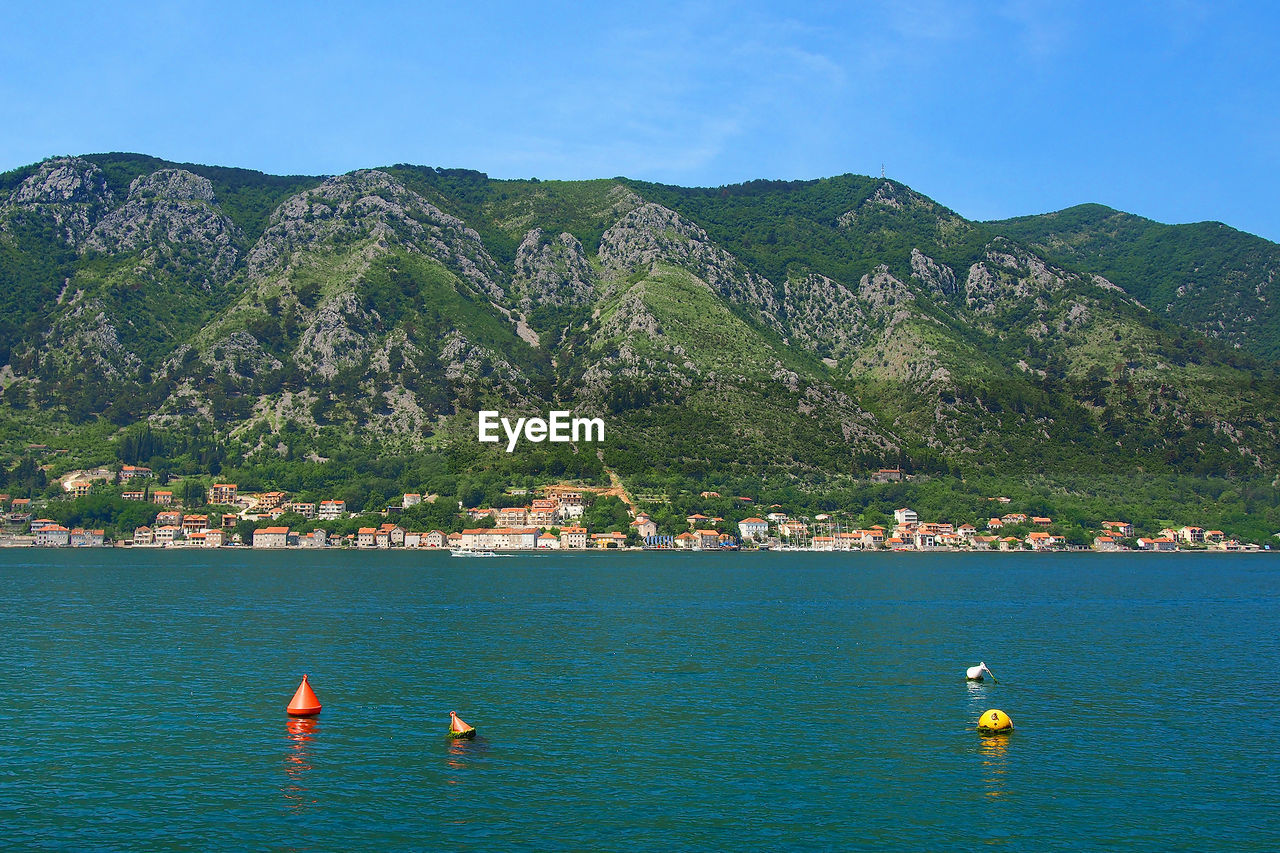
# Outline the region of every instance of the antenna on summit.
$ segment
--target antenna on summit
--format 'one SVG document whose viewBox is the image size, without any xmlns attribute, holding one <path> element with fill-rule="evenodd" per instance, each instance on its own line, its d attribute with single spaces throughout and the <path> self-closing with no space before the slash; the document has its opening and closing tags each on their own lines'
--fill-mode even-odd
<svg viewBox="0 0 1280 853">
<path fill-rule="evenodd" d="M 885 166 L 882 162 L 881 175 L 882 179 L 886 178 L 885 173 Z"/>
</svg>

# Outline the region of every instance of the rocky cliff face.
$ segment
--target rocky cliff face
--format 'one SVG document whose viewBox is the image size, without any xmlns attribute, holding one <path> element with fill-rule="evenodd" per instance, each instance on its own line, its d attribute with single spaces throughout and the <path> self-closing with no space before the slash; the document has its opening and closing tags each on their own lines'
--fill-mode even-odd
<svg viewBox="0 0 1280 853">
<path fill-rule="evenodd" d="M 650 270 L 655 263 L 664 262 L 687 270 L 728 301 L 749 307 L 758 312 L 763 322 L 780 329 L 777 314 L 778 305 L 773 286 L 768 280 L 749 271 L 732 255 L 712 242 L 704 230 L 661 205 L 647 203 L 626 214 L 602 236 L 598 253 L 605 276 L 617 278 L 624 277 L 638 270 Z"/>
<path fill-rule="evenodd" d="M 179 169 L 163 169 L 134 180 L 124 204 L 101 219 L 89 234 L 85 244 L 86 248 L 109 256 L 131 253 L 138 253 L 134 274 L 154 274 L 157 267 L 167 267 L 168 274 L 207 291 L 229 279 L 239 256 L 238 246 L 243 240 L 243 234 L 216 204 L 210 180 Z"/>
<path fill-rule="evenodd" d="M 300 193 L 292 183 L 247 221 L 244 195 L 190 169 L 60 158 L 10 176 L 0 197 L 0 251 L 34 239 L 33 250 L 5 255 L 38 268 L 30 292 L 15 286 L 0 321 L 3 397 L 32 404 L 96 382 L 107 399 L 138 400 L 139 415 L 175 425 L 192 418 L 241 435 L 263 423 L 339 429 L 420 447 L 436 424 L 496 400 L 543 409 L 554 399 L 602 412 L 680 455 L 786 454 L 789 436 L 808 435 L 809 448 L 838 448 L 823 464 L 845 465 L 850 452 L 915 443 L 971 457 L 1003 452 L 998 436 L 1011 428 L 1050 441 L 1057 421 L 1141 428 L 1149 445 L 1167 428 L 1194 430 L 1215 408 L 1212 430 L 1252 465 L 1273 457 L 1259 449 L 1277 430 L 1235 416 L 1216 387 L 1192 369 L 1200 358 L 1247 390 L 1248 376 L 1202 347 L 1178 342 L 1106 279 L 1047 259 L 1018 240 L 995 236 L 898 183 L 852 179 L 803 198 L 801 190 L 693 191 L 652 201 L 619 184 L 569 188 L 409 170 L 364 170 L 328 179 Z M 647 412 L 663 407 L 682 435 L 660 433 Z M 263 231 L 253 245 L 220 204 L 220 194 L 251 234 Z M 1249 299 L 1265 304 L 1270 278 Z M 714 437 L 692 435 L 694 419 Z M 1202 297 L 1190 282 L 1182 300 Z"/>
<path fill-rule="evenodd" d="M 584 304 L 592 300 L 598 277 L 588 261 L 581 242 L 571 234 L 564 232 L 554 236 L 536 227 L 526 233 L 516 252 L 513 291 L 517 296 L 520 307 L 526 312 L 539 305 L 563 306 Z"/>
<path fill-rule="evenodd" d="M 493 299 L 503 299 L 502 275 L 476 232 L 459 219 L 445 213 L 384 172 L 369 169 L 331 178 L 316 189 L 290 197 L 272 216 L 270 224 L 249 255 L 246 267 L 251 278 L 263 278 L 274 271 L 287 270 L 299 254 L 316 248 L 329 249 L 357 242 L 369 243 L 375 249 L 396 245 L 433 257 Z"/>
<path fill-rule="evenodd" d="M 52 227 L 60 239 L 71 246 L 80 247 L 97 221 L 113 203 L 114 199 L 102 170 L 89 161 L 74 157 L 45 160 L 0 206 L 0 230 L 11 229 L 14 216 L 23 216 Z"/>
</svg>

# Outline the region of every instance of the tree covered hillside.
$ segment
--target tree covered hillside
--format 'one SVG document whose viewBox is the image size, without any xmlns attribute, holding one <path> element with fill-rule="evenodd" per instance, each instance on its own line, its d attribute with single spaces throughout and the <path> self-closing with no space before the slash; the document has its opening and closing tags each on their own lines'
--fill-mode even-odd
<svg viewBox="0 0 1280 853">
<path fill-rule="evenodd" d="M 327 177 L 279 177 L 123 153 L 52 159 L 0 176 L 0 452 L 8 481 L 39 491 L 62 469 L 142 457 L 174 477 L 230 471 L 246 482 L 331 488 L 354 476 L 362 506 L 424 483 L 466 502 L 500 496 L 505 487 L 565 478 L 607 484 L 611 473 L 633 488 L 664 494 L 712 490 L 811 497 L 859 494 L 868 471 L 887 464 L 957 483 L 1014 481 L 1063 494 L 1201 494 L 1204 482 L 1239 484 L 1239 499 L 1266 504 L 1280 459 L 1280 385 L 1267 345 L 1270 244 L 1221 228 L 1159 226 L 1124 214 L 1060 216 L 1051 240 L 1027 223 L 972 223 L 900 183 L 862 176 L 691 189 L 616 179 L 589 181 L 492 180 L 480 172 L 400 165 Z M 605 445 L 531 445 L 514 454 L 474 441 L 481 407 L 523 417 L 561 408 L 607 420 Z M 1236 271 L 1176 294 L 1189 268 Z M 136 450 L 143 433 L 155 437 L 149 457 Z M 1211 306 L 1183 313 L 1154 303 Z M 1243 306 L 1234 326 L 1226 294 Z M 66 451 L 48 458 L 30 444 Z"/>
</svg>

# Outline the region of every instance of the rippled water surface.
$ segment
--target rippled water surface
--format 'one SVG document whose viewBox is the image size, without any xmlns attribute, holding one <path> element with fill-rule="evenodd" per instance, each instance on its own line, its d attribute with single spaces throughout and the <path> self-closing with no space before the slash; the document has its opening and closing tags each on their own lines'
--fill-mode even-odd
<svg viewBox="0 0 1280 853">
<path fill-rule="evenodd" d="M 0 550 L 0 836 L 5 846 L 34 849 L 794 850 L 798 849 L 1003 850 L 1280 850 L 1280 581 L 1275 555 L 975 555 L 669 554 L 543 555 L 467 561 L 437 554 L 65 551 Z M 315 721 L 289 721 L 282 710 L 306 671 L 325 708 Z M 1009 712 L 1018 728 L 1007 738 L 981 738 L 973 723 L 989 707 Z M 450 742 L 444 737 L 451 709 L 479 728 L 475 742 Z M 964 668 L 987 661 L 1000 684 L 968 685 Z"/>
</svg>

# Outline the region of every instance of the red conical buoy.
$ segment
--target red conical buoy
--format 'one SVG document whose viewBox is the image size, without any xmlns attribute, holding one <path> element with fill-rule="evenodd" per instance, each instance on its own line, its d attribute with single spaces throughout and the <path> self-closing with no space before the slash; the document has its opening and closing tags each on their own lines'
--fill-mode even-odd
<svg viewBox="0 0 1280 853">
<path fill-rule="evenodd" d="M 303 678 L 292 699 L 286 709 L 288 715 L 296 717 L 307 717 L 317 715 L 322 709 L 321 703 L 309 684 L 308 676 L 304 674 Z"/>
<path fill-rule="evenodd" d="M 476 733 L 475 727 L 469 725 L 460 719 L 455 711 L 451 711 L 450 714 L 451 719 L 449 737 L 454 738 L 474 738 Z"/>
</svg>

